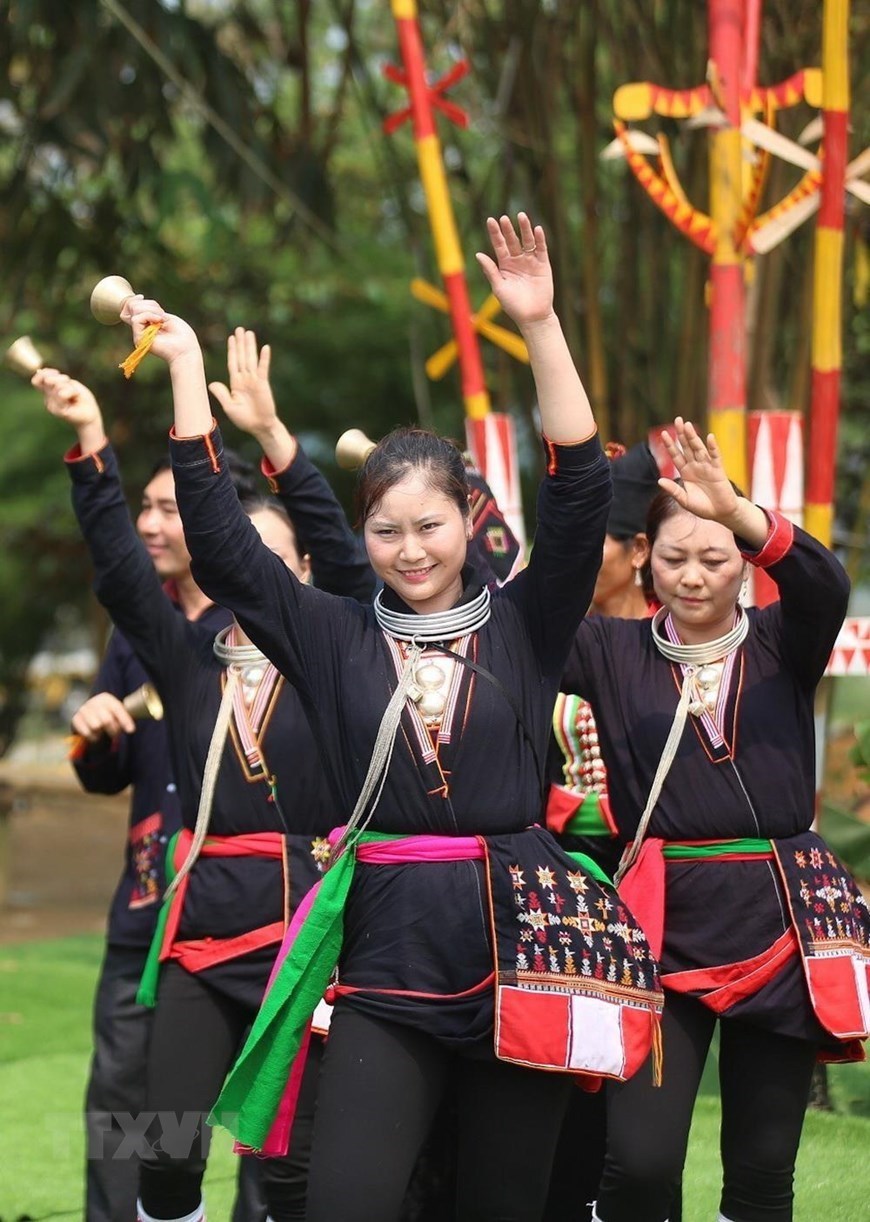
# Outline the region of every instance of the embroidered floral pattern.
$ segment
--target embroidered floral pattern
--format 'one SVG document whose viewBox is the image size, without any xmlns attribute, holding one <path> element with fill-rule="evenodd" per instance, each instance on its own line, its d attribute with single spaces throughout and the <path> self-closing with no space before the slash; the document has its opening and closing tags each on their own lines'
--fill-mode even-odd
<svg viewBox="0 0 870 1222">
<path fill-rule="evenodd" d="M 847 944 L 870 956 L 870 913 L 867 901 L 847 871 L 822 841 L 818 840 L 816 845 L 808 849 L 793 850 L 783 856 L 782 865 L 791 882 L 789 886 L 797 931 L 807 953 L 824 954 Z"/>
<path fill-rule="evenodd" d="M 130 830 L 129 837 L 134 883 L 129 902 L 129 909 L 138 909 L 157 902 L 160 897 L 160 881 L 163 852 L 166 838 L 162 836 L 162 814 L 156 812 L 133 826 Z"/>
<path fill-rule="evenodd" d="M 511 865 L 508 870 L 514 895 L 516 930 L 515 968 L 519 975 L 530 973 L 550 977 L 587 977 L 631 988 L 646 989 L 657 987 L 657 966 L 651 956 L 643 934 L 615 893 L 607 893 L 581 870 L 557 869 L 551 862 L 546 865 Z M 526 883 L 527 876 L 533 876 L 535 883 Z"/>
</svg>

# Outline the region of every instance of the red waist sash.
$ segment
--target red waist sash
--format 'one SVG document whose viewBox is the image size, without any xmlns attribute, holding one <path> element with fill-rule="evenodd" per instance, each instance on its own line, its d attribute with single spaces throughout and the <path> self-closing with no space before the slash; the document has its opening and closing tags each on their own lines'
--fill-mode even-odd
<svg viewBox="0 0 870 1222">
<path fill-rule="evenodd" d="M 172 898 L 159 956 L 160 963 L 171 959 L 193 973 L 262 948 L 280 943 L 287 925 L 286 919 L 262 926 L 233 937 L 178 940 L 177 935 L 191 874 L 184 877 Z M 261 857 L 281 861 L 284 867 L 286 893 L 285 835 L 275 832 L 262 832 L 228 836 L 208 836 L 201 849 L 200 858 Z M 192 832 L 184 827 L 174 841 L 173 868 L 178 870 L 186 857 L 193 838 Z"/>
</svg>

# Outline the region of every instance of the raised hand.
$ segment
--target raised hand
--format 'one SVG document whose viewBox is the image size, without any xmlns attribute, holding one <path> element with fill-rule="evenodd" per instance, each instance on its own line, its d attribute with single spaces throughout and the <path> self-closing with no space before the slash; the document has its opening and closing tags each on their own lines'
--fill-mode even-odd
<svg viewBox="0 0 870 1222">
<path fill-rule="evenodd" d="M 31 380 L 32 385 L 43 393 L 45 405 L 50 414 L 68 423 L 76 432 L 82 454 L 92 453 L 100 449 L 106 442 L 101 412 L 94 395 L 84 384 L 53 368 L 45 367 L 38 371 Z"/>
<path fill-rule="evenodd" d="M 238 326 L 227 340 L 227 359 L 229 387 L 219 382 L 211 382 L 207 388 L 217 400 L 227 416 L 239 429 L 256 437 L 264 437 L 273 431 L 278 420 L 275 402 L 269 380 L 271 350 L 267 343 L 258 353 L 256 334 Z"/>
<path fill-rule="evenodd" d="M 692 423 L 676 417 L 673 435 L 663 430 L 662 439 L 682 481 L 682 486 L 667 478 L 659 479 L 660 486 L 672 496 L 682 508 L 701 518 L 727 523 L 734 515 L 738 507 L 738 495 L 734 490 L 724 470 L 715 436 L 709 433 L 705 444 Z"/>
<path fill-rule="evenodd" d="M 155 301 L 146 299 L 140 295 L 134 295 L 125 302 L 121 312 L 121 320 L 129 324 L 132 330 L 134 344 L 138 344 L 144 330 L 153 323 L 161 323 L 160 329 L 151 346 L 151 352 L 171 365 L 178 360 L 192 357 L 201 359 L 201 351 L 196 334 L 184 320 L 168 313 Z"/>
<path fill-rule="evenodd" d="M 486 254 L 478 251 L 476 258 L 488 280 L 493 292 L 506 312 L 520 328 L 549 319 L 553 313 L 553 279 L 544 230 L 540 225 L 533 227 L 526 213 L 520 212 L 517 217 L 518 233 L 508 216 L 504 215 L 498 220 L 491 217 L 487 219 L 487 230 L 497 262 Z"/>
</svg>

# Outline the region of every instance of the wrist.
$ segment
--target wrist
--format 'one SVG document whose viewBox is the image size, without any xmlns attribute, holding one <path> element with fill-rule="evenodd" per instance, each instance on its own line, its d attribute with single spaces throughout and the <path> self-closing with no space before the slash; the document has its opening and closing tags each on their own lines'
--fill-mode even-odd
<svg viewBox="0 0 870 1222">
<path fill-rule="evenodd" d="M 76 433 L 80 452 L 82 456 L 96 453 L 104 447 L 107 441 L 101 416 L 96 419 L 76 427 Z"/>
<path fill-rule="evenodd" d="M 527 340 L 545 336 L 554 333 L 561 334 L 561 324 L 555 312 L 552 308 L 545 317 L 516 322 L 523 337 Z"/>
<path fill-rule="evenodd" d="M 167 363 L 171 373 L 175 375 L 181 373 L 195 372 L 204 374 L 204 363 L 201 349 L 197 343 L 195 346 L 178 352 L 167 359 Z"/>
<path fill-rule="evenodd" d="M 251 434 L 264 451 L 269 445 L 273 445 L 277 442 L 284 443 L 289 439 L 293 438 L 286 426 L 276 417 L 268 423 L 256 427 L 251 430 Z"/>
</svg>

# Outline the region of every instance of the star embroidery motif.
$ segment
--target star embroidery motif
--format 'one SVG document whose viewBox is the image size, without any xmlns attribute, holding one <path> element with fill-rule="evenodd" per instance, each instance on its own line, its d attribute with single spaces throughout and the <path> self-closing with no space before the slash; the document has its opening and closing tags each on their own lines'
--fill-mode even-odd
<svg viewBox="0 0 870 1222">
<path fill-rule="evenodd" d="M 536 874 L 540 887 L 552 890 L 555 884 L 555 874 L 550 868 L 544 867 L 540 867 L 536 869 Z"/>
<path fill-rule="evenodd" d="M 584 876 L 581 871 L 574 872 L 568 871 L 567 876 L 570 888 L 577 894 L 584 894 L 588 889 L 588 884 Z"/>
<path fill-rule="evenodd" d="M 525 881 L 522 869 L 518 865 L 509 867 L 509 871 L 511 876 L 513 887 L 516 889 L 522 889 L 525 885 Z"/>
</svg>

